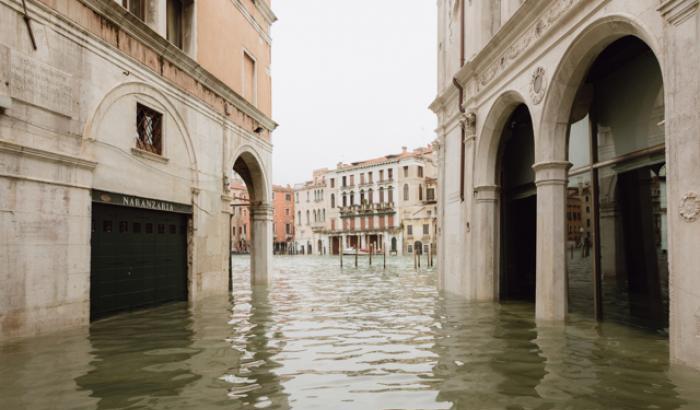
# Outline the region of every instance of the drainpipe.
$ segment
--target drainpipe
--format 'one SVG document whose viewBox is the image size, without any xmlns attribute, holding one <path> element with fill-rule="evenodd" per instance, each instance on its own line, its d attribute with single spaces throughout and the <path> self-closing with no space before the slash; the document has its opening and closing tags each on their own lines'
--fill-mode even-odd
<svg viewBox="0 0 700 410">
<path fill-rule="evenodd" d="M 466 136 L 466 124 L 464 120 L 464 116 L 466 111 L 463 104 L 464 94 L 464 89 L 455 76 L 453 79 L 453 83 L 459 92 L 458 107 L 462 117 L 460 121 L 461 125 L 461 139 L 460 162 L 460 200 L 463 202 L 465 198 L 465 156 L 466 144 L 465 140 Z M 462 0 L 460 7 L 460 70 L 465 64 L 465 53 L 464 49 L 465 43 L 465 1 Z"/>
</svg>

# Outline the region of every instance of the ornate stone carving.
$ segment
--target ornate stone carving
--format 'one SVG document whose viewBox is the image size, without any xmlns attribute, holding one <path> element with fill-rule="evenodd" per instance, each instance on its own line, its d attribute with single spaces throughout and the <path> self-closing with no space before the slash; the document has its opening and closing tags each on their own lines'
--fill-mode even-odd
<svg viewBox="0 0 700 410">
<path fill-rule="evenodd" d="M 551 5 L 537 21 L 526 30 L 524 34 L 520 37 L 486 68 L 479 77 L 479 84 L 483 86 L 487 84 L 495 77 L 509 66 L 511 62 L 521 55 L 527 48 L 546 33 L 556 21 L 560 19 L 573 5 L 582 0 L 557 0 Z"/>
<path fill-rule="evenodd" d="M 700 211 L 700 200 L 698 199 L 698 195 L 694 192 L 689 192 L 684 195 L 681 199 L 679 209 L 679 213 L 682 218 L 687 222 L 694 222 L 697 218 Z"/>
<path fill-rule="evenodd" d="M 540 103 L 544 97 L 547 85 L 546 74 L 544 68 L 538 67 L 533 73 L 530 84 L 530 96 L 534 104 L 536 105 Z"/>
</svg>

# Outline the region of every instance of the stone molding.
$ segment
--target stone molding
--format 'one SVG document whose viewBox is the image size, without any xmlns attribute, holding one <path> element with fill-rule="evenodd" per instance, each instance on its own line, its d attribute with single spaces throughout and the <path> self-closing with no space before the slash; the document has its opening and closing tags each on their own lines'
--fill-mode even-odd
<svg viewBox="0 0 700 410">
<path fill-rule="evenodd" d="M 260 25 L 249 12 L 241 2 L 241 0 L 230 0 L 241 13 L 246 20 L 256 31 L 269 46 L 273 42 L 270 36 Z M 267 24 L 271 25 L 277 19 L 265 2 L 266 1 L 255 1 L 255 6 L 261 13 Z"/>
<path fill-rule="evenodd" d="M 273 211 L 273 207 L 271 204 L 261 203 L 251 205 L 251 216 L 254 221 L 273 221 L 274 212 Z"/>
<path fill-rule="evenodd" d="M 673 25 L 679 25 L 688 19 L 697 12 L 700 0 L 666 0 L 661 3 L 657 10 L 667 22 Z"/>
<path fill-rule="evenodd" d="M 0 140 L 0 152 L 8 152 L 18 155 L 27 156 L 43 160 L 54 162 L 86 169 L 93 169 L 97 166 L 96 162 L 60 153 L 48 151 L 19 144 L 5 140 Z"/>
<path fill-rule="evenodd" d="M 541 162 L 533 164 L 532 168 L 535 173 L 535 186 L 552 185 L 563 185 L 567 183 L 568 179 L 568 169 L 573 165 L 567 161 L 548 161 L 546 162 Z"/>
<path fill-rule="evenodd" d="M 473 191 L 475 198 L 477 202 L 493 202 L 498 200 L 500 193 L 500 186 L 496 185 L 482 185 L 478 186 L 475 186 Z"/>
</svg>

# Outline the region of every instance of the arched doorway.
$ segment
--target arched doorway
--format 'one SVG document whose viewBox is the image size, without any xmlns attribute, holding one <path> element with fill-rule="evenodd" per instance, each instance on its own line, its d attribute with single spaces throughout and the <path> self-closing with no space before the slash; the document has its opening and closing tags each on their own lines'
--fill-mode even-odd
<svg viewBox="0 0 700 410">
<path fill-rule="evenodd" d="M 636 36 L 624 36 L 608 44 L 593 61 L 580 84 L 572 105 L 569 124 L 568 157 L 572 165 L 568 175 L 567 196 L 567 264 L 569 311 L 594 317 L 663 331 L 668 328 L 668 271 L 666 231 L 664 100 L 663 82 L 660 66 L 652 50 Z"/>
<path fill-rule="evenodd" d="M 524 300 L 535 301 L 536 268 L 535 260 L 536 250 L 537 198 L 532 167 L 534 160 L 534 139 L 532 122 L 529 110 L 524 104 L 520 104 L 514 110 L 506 122 L 501 134 L 499 153 L 499 163 L 501 194 L 500 224 L 501 228 L 499 294 L 500 300 Z"/>
<path fill-rule="evenodd" d="M 414 253 L 418 255 L 422 255 L 422 243 L 419 241 L 415 241 L 414 244 Z"/>
<path fill-rule="evenodd" d="M 239 177 L 243 182 L 245 193 L 242 198 L 234 199 L 232 215 L 232 222 L 235 213 L 239 212 L 243 218 L 243 225 L 238 227 L 237 232 L 242 235 L 239 243 L 242 243 L 246 252 L 250 253 L 250 260 L 251 282 L 255 284 L 267 284 L 269 280 L 269 269 L 271 264 L 272 248 L 272 210 L 268 185 L 261 162 L 252 152 L 245 151 L 236 158 L 233 167 L 233 178 Z M 233 229 L 229 229 L 232 235 L 230 243 L 234 244 Z M 232 191 L 232 195 L 237 195 Z M 231 278 L 229 282 L 231 288 Z"/>
<path fill-rule="evenodd" d="M 394 237 L 392 237 L 391 240 L 391 252 L 392 254 L 396 254 L 397 252 L 397 239 Z"/>
</svg>

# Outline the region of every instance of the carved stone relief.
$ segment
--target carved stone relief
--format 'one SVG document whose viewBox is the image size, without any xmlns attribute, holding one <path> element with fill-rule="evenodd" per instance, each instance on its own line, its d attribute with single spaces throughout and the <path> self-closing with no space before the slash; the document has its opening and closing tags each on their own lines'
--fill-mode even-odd
<svg viewBox="0 0 700 410">
<path fill-rule="evenodd" d="M 539 104 L 542 100 L 545 94 L 547 83 L 546 74 L 544 68 L 538 67 L 533 73 L 530 84 L 530 96 L 532 100 L 534 105 Z"/>
<path fill-rule="evenodd" d="M 694 222 L 697 218 L 700 211 L 700 201 L 697 196 L 699 195 L 694 192 L 687 192 L 681 199 L 679 209 L 679 213 L 682 218 L 687 222 Z"/>
</svg>

